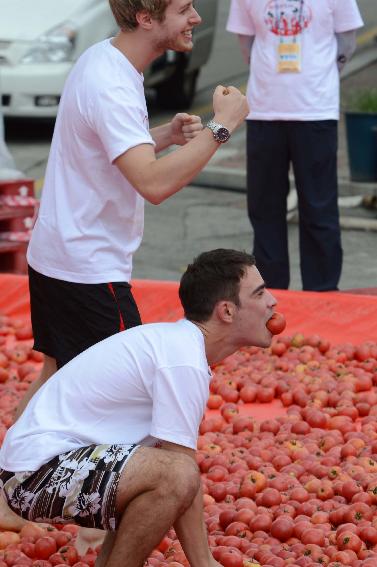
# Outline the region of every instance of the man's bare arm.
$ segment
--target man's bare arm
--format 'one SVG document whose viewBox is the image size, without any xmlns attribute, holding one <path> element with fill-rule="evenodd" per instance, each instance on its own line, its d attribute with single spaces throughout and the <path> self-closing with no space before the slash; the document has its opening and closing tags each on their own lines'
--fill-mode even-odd
<svg viewBox="0 0 377 567">
<path fill-rule="evenodd" d="M 251 50 L 255 37 L 256 36 L 251 36 L 238 34 L 238 37 L 244 61 L 249 65 L 250 63 L 250 58 Z"/>
<path fill-rule="evenodd" d="M 341 71 L 346 64 L 351 58 L 356 48 L 356 30 L 352 30 L 336 34 L 337 46 L 337 62 L 338 70 Z"/>
<path fill-rule="evenodd" d="M 147 144 L 140 145 L 127 151 L 116 159 L 114 163 L 133 186 L 146 200 L 153 204 L 159 204 L 191 182 L 194 177 L 202 170 L 219 147 L 219 143 L 215 141 L 211 131 L 206 128 L 198 133 L 194 138 L 170 154 L 157 159 L 155 153 L 155 148 Z M 248 114 L 248 107 L 246 99 L 236 88 L 219 86 L 214 92 L 214 119 L 225 126 L 232 132 L 241 124 Z"/>
<path fill-rule="evenodd" d="M 203 126 L 200 117 L 195 115 L 191 115 L 187 113 L 177 113 L 170 122 L 150 129 L 150 133 L 156 144 L 155 151 L 157 153 L 167 148 L 172 145 L 184 145 L 199 134 L 203 130 Z"/>
</svg>

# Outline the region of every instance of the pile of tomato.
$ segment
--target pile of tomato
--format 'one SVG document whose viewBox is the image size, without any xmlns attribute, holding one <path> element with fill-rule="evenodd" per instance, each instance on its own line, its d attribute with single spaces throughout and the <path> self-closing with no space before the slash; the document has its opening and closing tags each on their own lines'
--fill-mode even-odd
<svg viewBox="0 0 377 567">
<path fill-rule="evenodd" d="M 269 349 L 249 348 L 241 349 L 213 369 L 207 415 L 200 427 L 197 460 L 201 472 L 204 497 L 204 514 L 210 547 L 216 560 L 225 567 L 317 567 L 321 565 L 332 567 L 377 567 L 377 343 L 370 341 L 356 347 L 349 343 L 332 347 L 324 338 L 297 333 L 292 336 L 277 336 Z M 98 550 L 91 550 L 83 557 L 78 556 L 74 544 L 77 527 L 72 525 L 47 528 L 27 526 L 20 533 L 0 532 L 0 567 L 24 566 L 47 567 L 52 565 L 93 566 Z M 24 391 L 37 376 L 40 355 L 31 350 L 31 330 L 15 320 L 3 317 L 0 321 L 0 439 L 12 421 L 12 413 Z M 148 559 L 146 567 L 188 567 L 188 562 L 172 528 Z M 253 404 L 264 404 L 266 419 L 257 421 L 253 416 Z"/>
<path fill-rule="evenodd" d="M 97 557 L 97 550 L 93 550 L 89 549 L 87 553 L 80 557 L 78 552 L 74 544 L 78 529 L 75 525 L 68 525 L 56 527 L 51 526 L 46 528 L 31 523 L 24 526 L 19 533 L 5 531 L 0 533 L 0 567 L 67 567 L 67 565 L 78 567 L 94 567 L 95 561 Z"/>
</svg>

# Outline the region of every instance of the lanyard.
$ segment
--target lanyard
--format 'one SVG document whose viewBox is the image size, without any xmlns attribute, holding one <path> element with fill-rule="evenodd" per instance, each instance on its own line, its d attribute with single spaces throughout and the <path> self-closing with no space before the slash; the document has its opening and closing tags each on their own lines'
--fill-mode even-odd
<svg viewBox="0 0 377 567">
<path fill-rule="evenodd" d="M 293 34 L 293 41 L 296 42 L 297 40 L 297 36 L 302 33 L 303 25 L 302 27 L 303 19 L 304 0 L 299 0 L 300 2 L 299 14 L 295 28 L 291 31 L 296 32 Z M 275 16 L 277 29 L 280 33 L 281 23 L 283 20 L 284 12 L 280 11 L 279 14 L 279 0 L 275 0 Z M 279 34 L 280 36 L 280 42 L 283 42 L 283 36 Z"/>
</svg>

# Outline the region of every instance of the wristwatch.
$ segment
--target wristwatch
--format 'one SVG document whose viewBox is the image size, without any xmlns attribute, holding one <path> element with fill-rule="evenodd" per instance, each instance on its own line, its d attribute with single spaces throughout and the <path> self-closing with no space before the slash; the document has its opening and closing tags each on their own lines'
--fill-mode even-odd
<svg viewBox="0 0 377 567">
<path fill-rule="evenodd" d="M 222 144 L 228 141 L 231 135 L 228 129 L 223 125 L 214 121 L 215 120 L 211 120 L 205 125 L 212 131 L 214 139 L 219 143 Z"/>
</svg>

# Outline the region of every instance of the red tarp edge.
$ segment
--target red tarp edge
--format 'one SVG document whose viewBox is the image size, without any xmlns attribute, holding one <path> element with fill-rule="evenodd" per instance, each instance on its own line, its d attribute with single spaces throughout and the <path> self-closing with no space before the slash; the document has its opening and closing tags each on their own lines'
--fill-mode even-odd
<svg viewBox="0 0 377 567">
<path fill-rule="evenodd" d="M 292 334 L 299 331 L 305 335 L 320 334 L 334 344 L 349 342 L 359 344 L 366 340 L 377 340 L 377 295 L 362 295 L 334 292 L 308 292 L 285 290 L 272 290 L 278 302 L 277 309 L 286 315 L 287 323 L 286 334 Z M 178 296 L 178 283 L 166 281 L 140 280 L 132 281 L 134 295 L 144 323 L 158 321 L 173 321 L 183 316 Z M 0 274 L 0 312 L 17 317 L 29 318 L 29 305 L 28 282 L 27 276 L 8 274 Z"/>
</svg>

